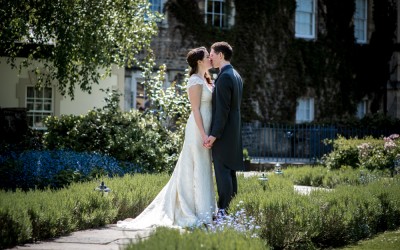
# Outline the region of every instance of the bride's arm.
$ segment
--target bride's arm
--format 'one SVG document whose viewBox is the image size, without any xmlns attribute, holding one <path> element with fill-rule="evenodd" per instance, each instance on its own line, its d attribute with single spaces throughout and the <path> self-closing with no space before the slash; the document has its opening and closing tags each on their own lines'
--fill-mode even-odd
<svg viewBox="0 0 400 250">
<path fill-rule="evenodd" d="M 188 91 L 190 103 L 191 105 L 191 109 L 193 113 L 196 124 L 199 130 L 202 137 L 203 142 L 206 140 L 207 136 L 204 129 L 202 117 L 200 111 L 201 99 L 202 89 L 203 89 L 201 84 L 197 84 L 192 86 L 190 86 Z"/>
</svg>

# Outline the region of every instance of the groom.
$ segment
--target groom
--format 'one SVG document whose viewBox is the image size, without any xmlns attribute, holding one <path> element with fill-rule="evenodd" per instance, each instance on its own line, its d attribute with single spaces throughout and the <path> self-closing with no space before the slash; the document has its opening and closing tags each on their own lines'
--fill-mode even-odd
<svg viewBox="0 0 400 250">
<path fill-rule="evenodd" d="M 217 216 L 225 216 L 230 202 L 237 192 L 237 185 L 236 170 L 244 170 L 243 161 L 243 156 L 241 127 L 241 113 L 240 109 L 241 105 L 243 84 L 240 76 L 230 63 L 233 52 L 232 48 L 227 42 L 216 42 L 211 46 L 210 59 L 211 63 L 214 68 L 219 68 L 219 73 L 215 81 L 215 88 L 213 92 L 212 103 L 212 113 L 211 132 L 204 146 L 212 149 L 212 154 L 218 194 L 218 206 L 219 210 Z"/>
</svg>

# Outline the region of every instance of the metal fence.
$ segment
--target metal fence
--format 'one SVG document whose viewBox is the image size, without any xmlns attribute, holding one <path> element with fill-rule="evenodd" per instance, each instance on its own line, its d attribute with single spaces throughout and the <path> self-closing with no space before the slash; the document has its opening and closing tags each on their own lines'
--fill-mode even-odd
<svg viewBox="0 0 400 250">
<path fill-rule="evenodd" d="M 366 136 L 372 136 L 376 138 L 400 132 L 387 129 L 382 130 L 370 129 L 364 129 L 329 125 L 291 124 L 291 125 L 270 123 L 266 124 L 254 123 L 245 123 L 243 126 L 243 147 L 247 149 L 253 162 L 259 163 L 270 162 L 297 163 L 317 163 L 323 155 L 332 151 L 332 145 L 324 143 L 327 140 L 335 139 L 340 135 L 347 138 L 354 137 L 362 138 Z"/>
</svg>

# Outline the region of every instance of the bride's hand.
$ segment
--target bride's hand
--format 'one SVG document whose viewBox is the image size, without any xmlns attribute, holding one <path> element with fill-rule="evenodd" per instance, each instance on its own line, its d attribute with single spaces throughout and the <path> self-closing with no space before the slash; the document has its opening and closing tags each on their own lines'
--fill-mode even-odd
<svg viewBox="0 0 400 250">
<path fill-rule="evenodd" d="M 209 137 L 206 135 L 202 135 L 203 145 L 203 147 L 208 148 L 206 149 L 210 149 L 211 148 L 209 144 Z"/>
<path fill-rule="evenodd" d="M 204 145 L 206 144 L 208 139 L 208 135 L 204 134 L 205 135 L 202 135 L 203 146 Z"/>
</svg>

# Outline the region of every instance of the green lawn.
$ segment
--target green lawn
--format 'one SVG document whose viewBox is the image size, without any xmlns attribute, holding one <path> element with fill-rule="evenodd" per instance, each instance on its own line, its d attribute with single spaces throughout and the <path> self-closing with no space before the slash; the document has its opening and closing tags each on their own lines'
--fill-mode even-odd
<svg viewBox="0 0 400 250">
<path fill-rule="evenodd" d="M 374 237 L 373 238 L 361 241 L 354 245 L 345 247 L 346 248 L 341 248 L 339 249 L 346 250 L 399 250 L 400 248 L 400 229 L 399 229 L 395 231 L 387 231 L 383 233 L 379 234 Z"/>
</svg>

